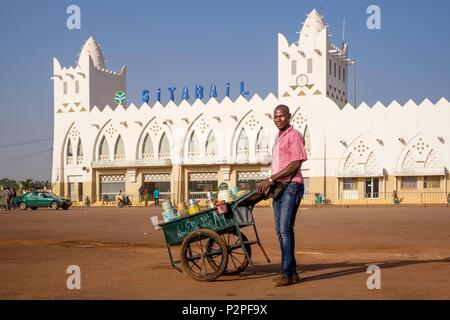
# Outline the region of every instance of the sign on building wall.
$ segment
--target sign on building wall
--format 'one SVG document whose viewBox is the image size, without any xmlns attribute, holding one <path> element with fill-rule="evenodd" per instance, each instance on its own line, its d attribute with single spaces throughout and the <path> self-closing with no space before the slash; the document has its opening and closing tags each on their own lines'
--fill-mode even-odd
<svg viewBox="0 0 450 320">
<path fill-rule="evenodd" d="M 196 85 L 194 91 L 195 95 L 195 99 L 204 99 L 206 89 L 201 85 Z M 190 100 L 190 95 L 188 86 L 184 86 L 181 92 L 181 100 Z M 170 101 L 175 101 L 176 87 L 167 87 L 167 93 Z M 211 84 L 209 91 L 209 98 L 218 98 L 217 88 L 215 84 Z M 147 88 L 142 91 L 142 101 L 146 103 L 150 102 L 150 92 Z M 239 91 L 241 96 L 245 96 L 249 95 L 249 92 L 245 90 L 245 86 L 244 81 L 240 81 Z M 162 94 L 161 88 L 156 89 L 156 101 L 161 102 L 161 98 Z M 225 96 L 228 97 L 230 96 L 230 83 L 226 83 L 225 90 Z"/>
</svg>

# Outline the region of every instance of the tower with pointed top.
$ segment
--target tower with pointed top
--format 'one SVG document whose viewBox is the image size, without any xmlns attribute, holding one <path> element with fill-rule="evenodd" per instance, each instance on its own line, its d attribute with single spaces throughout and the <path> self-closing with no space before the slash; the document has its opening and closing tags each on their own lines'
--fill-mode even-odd
<svg viewBox="0 0 450 320">
<path fill-rule="evenodd" d="M 102 51 L 98 43 L 90 36 L 83 46 L 76 66 L 67 68 L 61 66 L 60 62 L 55 58 L 53 58 L 54 103 L 54 113 L 81 112 L 89 111 L 95 106 L 102 110 L 107 104 L 112 107 L 116 105 L 114 99 L 116 91 L 121 91 L 126 92 L 126 68 L 124 65 L 119 72 L 114 72 L 107 69 Z"/>
<path fill-rule="evenodd" d="M 299 40 L 295 43 L 289 44 L 287 40 L 282 34 L 278 34 L 278 97 L 325 95 L 331 99 L 341 108 L 347 104 L 348 65 L 352 63 L 348 56 L 348 44 L 344 42 L 340 48 L 332 44 L 329 40 L 328 28 L 322 17 L 314 8 L 307 16 L 299 33 Z"/>
</svg>

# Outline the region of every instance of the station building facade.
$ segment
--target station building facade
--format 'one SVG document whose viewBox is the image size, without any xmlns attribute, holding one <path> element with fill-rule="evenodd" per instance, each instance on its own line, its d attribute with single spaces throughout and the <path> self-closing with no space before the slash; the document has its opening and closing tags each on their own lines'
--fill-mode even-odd
<svg viewBox="0 0 450 320">
<path fill-rule="evenodd" d="M 330 43 L 327 25 L 317 11 L 313 10 L 307 17 L 301 29 L 298 42 L 290 44 L 283 35 L 278 34 L 278 94 L 260 97 L 256 94 L 249 98 L 241 96 L 233 102 L 230 98 L 184 100 L 178 104 L 174 102 L 136 105 L 116 105 L 115 94 L 119 91 L 126 92 L 126 66 L 116 73 L 106 68 L 101 48 L 91 36 L 83 46 L 77 65 L 69 68 L 62 67 L 57 59 L 53 59 L 54 103 L 54 130 L 52 180 L 55 193 L 69 196 L 75 201 L 99 204 L 111 202 L 119 191 L 130 195 L 136 205 L 140 201 L 139 190 L 159 188 L 162 196 L 178 202 L 191 198 L 204 199 L 207 191 L 216 191 L 221 182 L 244 189 L 254 189 L 261 180 L 271 175 L 270 168 L 272 149 L 277 133 L 273 120 L 273 109 L 280 104 L 289 105 L 292 116 L 292 125 L 304 135 L 308 159 L 302 166 L 306 190 L 304 203 L 315 203 L 320 193 L 324 202 L 337 204 L 392 203 L 394 190 L 401 203 L 447 203 L 449 181 L 450 143 L 450 103 L 443 98 L 434 104 L 427 100 L 417 104 L 411 100 L 402 106 L 395 101 L 386 106 L 379 102 L 372 106 L 362 103 L 356 107 L 347 101 L 348 73 L 354 62 L 348 57 L 348 44 L 344 43 L 339 47 Z"/>
</svg>

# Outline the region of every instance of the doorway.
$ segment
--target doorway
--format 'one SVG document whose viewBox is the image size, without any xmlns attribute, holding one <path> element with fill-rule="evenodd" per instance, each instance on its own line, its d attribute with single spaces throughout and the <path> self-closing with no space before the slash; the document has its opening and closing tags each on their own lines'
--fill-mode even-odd
<svg viewBox="0 0 450 320">
<path fill-rule="evenodd" d="M 379 198 L 379 178 L 377 177 L 373 177 L 369 178 L 366 178 L 365 181 L 365 197 L 368 198 Z"/>
</svg>

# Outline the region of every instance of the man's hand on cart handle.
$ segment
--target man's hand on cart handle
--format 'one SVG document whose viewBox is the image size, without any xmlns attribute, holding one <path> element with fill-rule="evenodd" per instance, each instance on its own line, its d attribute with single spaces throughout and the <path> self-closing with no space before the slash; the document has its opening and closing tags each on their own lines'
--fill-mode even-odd
<svg viewBox="0 0 450 320">
<path fill-rule="evenodd" d="M 270 178 L 268 179 L 266 179 L 261 182 L 257 190 L 259 192 L 261 192 L 267 194 L 267 193 L 269 189 L 273 183 L 274 182 L 271 182 Z"/>
</svg>

